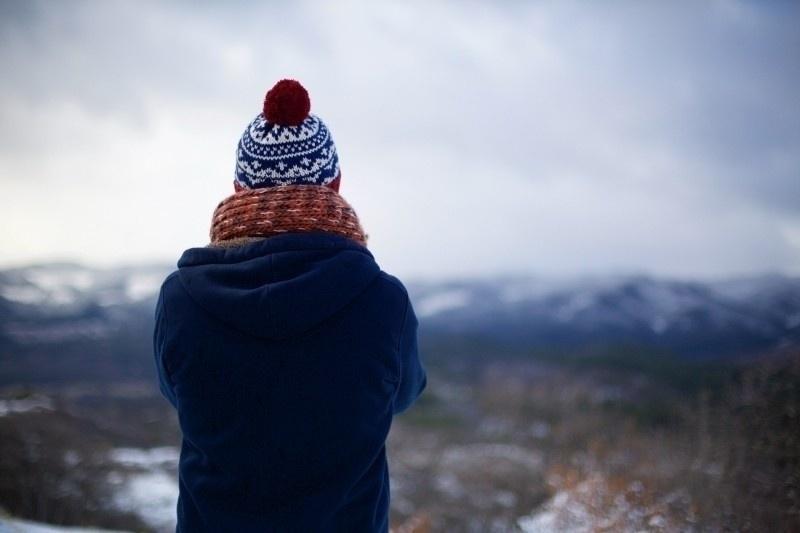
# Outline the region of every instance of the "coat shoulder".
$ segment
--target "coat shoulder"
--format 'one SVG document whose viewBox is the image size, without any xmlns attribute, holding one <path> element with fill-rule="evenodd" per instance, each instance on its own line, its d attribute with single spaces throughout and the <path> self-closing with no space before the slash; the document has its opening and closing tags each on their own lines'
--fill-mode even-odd
<svg viewBox="0 0 800 533">
<path fill-rule="evenodd" d="M 384 271 L 380 271 L 379 275 L 379 279 L 386 287 L 392 287 L 396 291 L 403 297 L 408 298 L 408 293 L 407 289 L 400 279 Z"/>
<path fill-rule="evenodd" d="M 165 296 L 175 292 L 181 284 L 178 270 L 174 270 L 165 277 L 161 284 L 160 291 Z"/>
<path fill-rule="evenodd" d="M 174 270 L 165 277 L 161 284 L 158 296 L 158 300 L 161 305 L 167 306 L 177 298 L 180 295 L 185 292 L 179 275 L 179 270 Z"/>
<path fill-rule="evenodd" d="M 376 306 L 376 312 L 389 320 L 398 327 L 402 324 L 408 311 L 411 306 L 411 303 L 407 289 L 403 283 L 396 277 L 383 271 L 381 271 L 372 285 L 371 296 Z"/>
<path fill-rule="evenodd" d="M 381 270 L 376 280 L 384 297 L 385 298 L 389 298 L 396 302 L 397 305 L 405 308 L 406 303 L 409 301 L 409 297 L 407 289 L 400 279 L 384 271 Z"/>
</svg>

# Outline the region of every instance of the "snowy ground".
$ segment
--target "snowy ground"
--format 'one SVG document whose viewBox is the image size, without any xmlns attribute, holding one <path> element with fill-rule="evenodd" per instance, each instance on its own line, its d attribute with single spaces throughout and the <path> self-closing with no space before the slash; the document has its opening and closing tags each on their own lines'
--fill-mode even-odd
<svg viewBox="0 0 800 533">
<path fill-rule="evenodd" d="M 612 490 L 608 481 L 601 475 L 595 474 L 571 487 L 561 489 L 537 511 L 528 516 L 520 518 L 517 522 L 518 527 L 525 533 L 552 533 L 568 531 L 574 533 L 592 533 L 596 531 L 613 531 L 621 533 L 636 533 L 642 531 L 694 531 L 685 524 L 673 523 L 667 510 L 676 499 L 687 498 L 685 494 L 677 492 L 667 495 L 646 505 L 643 498 L 644 486 L 636 480 L 623 490 Z"/>
<path fill-rule="evenodd" d="M 111 530 L 89 529 L 85 528 L 63 527 L 48 525 L 30 521 L 6 518 L 0 517 L 0 533 L 125 533 L 123 532 L 112 532 Z"/>
<path fill-rule="evenodd" d="M 109 459 L 124 468 L 110 472 L 108 481 L 116 487 L 112 501 L 114 506 L 118 509 L 136 514 L 155 531 L 162 532 L 174 531 L 176 520 L 176 509 L 178 494 L 176 475 L 180 449 L 173 447 L 159 447 L 149 449 L 127 448 L 115 448 L 109 455 Z"/>
<path fill-rule="evenodd" d="M 36 395 L 28 398 L 14 399 L 0 399 L 0 417 L 2 417 L 17 413 L 24 413 L 33 411 L 48 410 L 52 410 L 52 403 L 49 398 L 41 395 Z"/>
<path fill-rule="evenodd" d="M 750 423 L 784 419 L 769 416 L 790 386 L 800 383 L 800 360 L 788 370 L 782 361 L 760 363 L 747 371 L 747 389 L 713 403 L 704 396 L 690 396 L 683 381 L 674 382 L 670 369 L 624 373 L 614 368 L 559 365 L 533 360 L 515 359 L 484 364 L 478 373 L 431 371 L 428 391 L 415 408 L 395 420 L 387 446 L 391 478 L 391 522 L 395 533 L 467 531 L 507 533 L 683 531 L 734 531 L 743 529 L 737 513 L 759 511 L 757 524 L 767 524 L 782 509 L 766 498 L 735 489 L 740 486 L 768 488 L 788 486 L 778 473 L 767 471 L 772 455 L 755 455 L 749 435 L 776 434 L 787 443 L 796 442 L 792 428 Z M 93 524 L 111 529 L 156 532 L 174 531 L 176 517 L 178 448 L 179 427 L 163 398 L 148 396 L 148 387 L 132 383 L 101 389 L 87 385 L 63 389 L 0 390 L 0 468 L 0 496 L 6 490 L 9 512 L 43 521 Z M 93 530 L 62 528 L 4 518 L 0 510 L 0 532 L 53 533 Z M 48 503 L 47 513 L 34 513 L 15 502 L 41 501 Z M 741 410 L 744 400 L 763 411 Z M 787 404 L 786 413 L 797 413 L 796 404 Z M 734 463 L 740 470 L 725 470 Z"/>
<path fill-rule="evenodd" d="M 114 448 L 108 455 L 108 462 L 112 464 L 108 474 L 108 481 L 114 489 L 109 504 L 117 509 L 135 514 L 155 532 L 174 532 L 176 523 L 176 508 L 178 493 L 176 475 L 180 449 L 173 447 L 146 448 Z M 110 530 L 62 527 L 24 520 L 0 517 L 0 533 L 111 533 Z M 9 406 L 7 402 L 0 407 Z"/>
</svg>

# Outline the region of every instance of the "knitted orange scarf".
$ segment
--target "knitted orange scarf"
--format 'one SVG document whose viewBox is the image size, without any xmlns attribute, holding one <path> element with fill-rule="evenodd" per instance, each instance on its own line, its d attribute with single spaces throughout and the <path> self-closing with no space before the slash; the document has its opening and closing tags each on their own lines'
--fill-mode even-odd
<svg viewBox="0 0 800 533">
<path fill-rule="evenodd" d="M 366 246 L 367 237 L 354 210 L 343 197 L 330 187 L 317 185 L 286 185 L 265 188 L 240 190 L 221 201 L 214 211 L 210 232 L 211 245 L 224 246 L 288 232 L 304 232 L 319 231 L 342 235 Z"/>
</svg>

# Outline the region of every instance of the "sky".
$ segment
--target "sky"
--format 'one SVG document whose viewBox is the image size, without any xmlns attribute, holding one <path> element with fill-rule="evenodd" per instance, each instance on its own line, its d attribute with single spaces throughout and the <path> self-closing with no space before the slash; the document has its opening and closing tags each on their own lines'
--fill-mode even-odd
<svg viewBox="0 0 800 533">
<path fill-rule="evenodd" d="M 265 92 L 280 78 L 300 79 L 311 95 L 312 111 L 326 121 L 338 149 L 343 177 L 340 191 L 359 214 L 378 264 L 395 275 L 419 277 L 633 273 L 678 277 L 717 278 L 773 272 L 800 275 L 800 3 L 716 1 L 702 2 L 350 2 L 163 2 L 128 1 L 46 2 L 0 0 L 0 267 L 63 259 L 101 266 L 154 262 L 175 263 L 185 248 L 207 245 L 211 214 L 219 201 L 231 194 L 236 144 L 245 127 L 260 111 Z"/>
</svg>

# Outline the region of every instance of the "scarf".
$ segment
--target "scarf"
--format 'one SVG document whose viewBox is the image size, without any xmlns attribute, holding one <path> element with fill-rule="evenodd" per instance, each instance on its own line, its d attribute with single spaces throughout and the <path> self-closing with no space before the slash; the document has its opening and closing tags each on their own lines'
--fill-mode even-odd
<svg viewBox="0 0 800 533">
<path fill-rule="evenodd" d="M 210 232 L 211 246 L 235 246 L 282 233 L 319 231 L 343 235 L 366 247 L 367 237 L 354 210 L 343 197 L 330 187 L 317 185 L 287 185 L 264 188 L 240 190 L 221 201 L 214 211 Z"/>
</svg>

